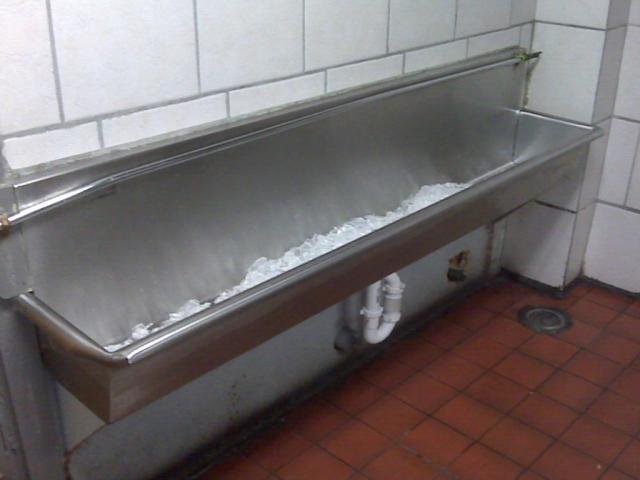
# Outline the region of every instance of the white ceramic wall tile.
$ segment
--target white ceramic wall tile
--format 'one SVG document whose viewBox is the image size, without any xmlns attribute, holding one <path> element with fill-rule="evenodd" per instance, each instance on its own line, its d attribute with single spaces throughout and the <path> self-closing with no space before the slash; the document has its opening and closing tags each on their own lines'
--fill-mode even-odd
<svg viewBox="0 0 640 480">
<path fill-rule="evenodd" d="M 608 29 L 615 28 L 626 25 L 628 22 L 630 12 L 630 8 L 631 0 L 610 0 L 610 4 L 609 15 L 607 25 Z"/>
<path fill-rule="evenodd" d="M 637 151 L 634 164 L 634 168 L 632 174 L 629 185 L 629 190 L 627 200 L 627 205 L 630 207 L 640 211 L 640 145 Z"/>
<path fill-rule="evenodd" d="M 607 27 L 607 23 L 609 12 L 609 0 L 538 0 L 537 5 L 536 20 L 580 26 L 599 28 L 603 29 Z"/>
<path fill-rule="evenodd" d="M 574 226 L 575 214 L 534 203 L 531 203 L 510 215 L 507 220 L 507 228 L 503 253 L 503 264 L 504 268 L 528 278 L 553 287 L 563 287 Z"/>
<path fill-rule="evenodd" d="M 594 109 L 593 121 L 598 122 L 604 119 L 612 116 L 615 105 L 615 98 L 618 86 L 619 76 L 626 34 L 626 28 L 622 27 L 607 31 L 606 36 L 597 94 Z"/>
<path fill-rule="evenodd" d="M 195 48 L 194 16 L 191 0 L 111 0 L 107 2 L 85 2 L 74 0 L 51 0 L 65 115 L 70 119 L 74 119 L 142 106 L 195 94 L 198 90 Z"/>
<path fill-rule="evenodd" d="M 518 46 L 520 43 L 520 27 L 515 27 L 510 29 L 491 33 L 475 37 L 469 38 L 469 45 L 468 54 L 470 57 L 513 46 Z"/>
<path fill-rule="evenodd" d="M 60 121 L 55 85 L 47 19 L 46 4 L 43 0 L 3 0 L 0 11 L 0 135 L 54 123 Z"/>
<path fill-rule="evenodd" d="M 391 0 L 390 9 L 390 28 L 389 45 L 391 51 L 395 51 L 413 48 L 446 41 L 454 37 L 456 9 L 456 0 Z"/>
<path fill-rule="evenodd" d="M 456 37 L 461 37 L 479 34 L 508 27 L 510 25 L 511 9 L 511 0 L 458 0 L 458 12 L 456 32 Z"/>
<path fill-rule="evenodd" d="M 467 40 L 460 40 L 440 45 L 406 53 L 405 72 L 411 72 L 436 67 L 466 59 L 467 45 Z"/>
<path fill-rule="evenodd" d="M 4 140 L 3 154 L 12 169 L 19 169 L 29 167 L 56 160 L 100 149 L 97 124 L 92 122 L 72 127 L 47 131 L 43 133 L 8 139 Z"/>
<path fill-rule="evenodd" d="M 303 13 L 302 0 L 198 0 L 198 31 L 202 88 L 206 91 L 217 90 L 292 75 L 303 71 Z"/>
<path fill-rule="evenodd" d="M 606 120 L 597 125 L 604 130 L 605 135 L 591 143 L 588 156 L 582 188 L 579 204 L 580 210 L 593 203 L 597 200 L 599 191 L 604 164 L 611 125 L 611 120 Z"/>
<path fill-rule="evenodd" d="M 387 36 L 388 0 L 351 0 L 347 2 L 340 0 L 306 0 L 305 8 L 306 64 L 306 69 L 316 69 L 346 63 L 384 54 L 386 50 Z"/>
<path fill-rule="evenodd" d="M 612 122 L 607 151 L 599 193 L 599 199 L 616 204 L 624 205 L 630 176 L 640 137 L 640 124 L 615 118 Z"/>
<path fill-rule="evenodd" d="M 569 255 L 565 280 L 565 285 L 569 284 L 574 280 L 579 277 L 582 272 L 584 260 L 590 232 L 595 211 L 596 203 L 592 204 L 578 212 L 576 217 L 573 238 Z"/>
<path fill-rule="evenodd" d="M 230 92 L 230 112 L 232 116 L 243 115 L 280 106 L 299 101 L 320 95 L 324 93 L 324 89 L 325 77 L 324 73 L 318 73 L 258 86 L 238 90 Z"/>
<path fill-rule="evenodd" d="M 530 50 L 532 46 L 533 36 L 533 23 L 528 23 L 530 24 L 523 25 L 520 30 L 520 41 L 519 45 L 525 49 Z"/>
<path fill-rule="evenodd" d="M 534 21 L 535 17 L 536 6 L 537 0 L 513 0 L 513 3 L 511 17 L 511 24 L 515 25 Z"/>
<path fill-rule="evenodd" d="M 603 204 L 597 205 L 585 259 L 584 271 L 586 276 L 593 278 L 613 286 L 632 292 L 640 293 L 640 243 L 638 239 L 640 232 L 640 214 Z"/>
<path fill-rule="evenodd" d="M 395 55 L 393 56 L 364 62 L 328 70 L 327 75 L 327 90 L 330 92 L 349 88 L 386 79 L 392 77 L 401 75 L 403 67 L 403 55 Z"/>
<path fill-rule="evenodd" d="M 615 112 L 617 115 L 640 120 L 640 86 L 639 82 L 640 76 L 640 27 L 631 26 L 628 27 L 620 76 Z"/>
<path fill-rule="evenodd" d="M 529 108 L 542 112 L 588 123 L 592 120 L 605 36 L 605 32 L 601 31 L 540 23 L 536 23 L 533 49 L 543 51 L 543 56 L 533 72 L 529 92 Z"/>
<path fill-rule="evenodd" d="M 196 126 L 226 118 L 226 94 L 218 94 L 191 101 L 143 111 L 104 120 L 102 124 L 105 146 L 117 145 L 148 138 Z"/>
<path fill-rule="evenodd" d="M 629 18 L 629 22 L 630 24 L 640 26 L 640 0 L 631 0 L 631 4 Z"/>
</svg>

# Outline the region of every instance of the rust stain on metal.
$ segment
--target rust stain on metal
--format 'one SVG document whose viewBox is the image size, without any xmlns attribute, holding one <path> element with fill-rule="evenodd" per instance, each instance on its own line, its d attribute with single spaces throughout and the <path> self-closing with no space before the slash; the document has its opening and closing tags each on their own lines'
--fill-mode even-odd
<svg viewBox="0 0 640 480">
<path fill-rule="evenodd" d="M 0 214 L 0 236 L 5 236 L 9 234 L 11 226 L 9 219 L 7 214 Z"/>
</svg>

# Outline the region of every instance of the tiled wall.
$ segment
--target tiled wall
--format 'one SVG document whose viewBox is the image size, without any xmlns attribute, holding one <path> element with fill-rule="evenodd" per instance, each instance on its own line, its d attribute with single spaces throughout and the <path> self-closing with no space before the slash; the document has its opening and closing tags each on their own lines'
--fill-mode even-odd
<svg viewBox="0 0 640 480">
<path fill-rule="evenodd" d="M 543 56 L 532 75 L 529 93 L 529 109 L 580 122 L 599 124 L 607 133 L 612 125 L 612 137 L 619 135 L 618 119 L 613 119 L 615 106 L 617 116 L 621 103 L 634 110 L 627 100 L 621 101 L 624 90 L 631 90 L 633 82 L 632 63 L 636 63 L 635 84 L 637 86 L 639 53 L 628 48 L 632 27 L 627 31 L 630 7 L 630 0 L 538 0 L 534 32 L 533 49 L 544 51 Z M 567 180 L 533 204 L 517 212 L 508 219 L 503 263 L 505 267 L 534 280 L 556 287 L 566 286 L 583 271 L 584 257 L 594 214 L 601 208 L 596 208 L 605 155 L 610 145 L 606 136 L 593 143 L 589 151 L 585 169 Z M 604 184 L 609 183 L 609 175 L 619 176 L 617 168 L 606 167 Z M 639 0 L 634 0 L 633 11 L 637 13 Z M 617 87 L 622 62 L 623 79 Z M 610 252 L 606 249 L 601 252 L 601 256 L 610 256 Z M 622 56 L 626 37 L 625 61 Z M 638 115 L 640 109 L 636 106 L 634 112 Z"/>
<path fill-rule="evenodd" d="M 74 0 L 3 0 L 0 10 L 0 141 L 3 145 L 0 170 L 36 167 L 59 159 L 208 123 L 445 63 L 506 46 L 530 43 L 536 0 L 112 0 L 101 2 L 85 2 Z"/>
<path fill-rule="evenodd" d="M 633 0 L 624 46 L 624 50 L 611 129 L 595 215 L 585 261 L 585 275 L 632 292 L 640 292 L 640 0 Z"/>
</svg>

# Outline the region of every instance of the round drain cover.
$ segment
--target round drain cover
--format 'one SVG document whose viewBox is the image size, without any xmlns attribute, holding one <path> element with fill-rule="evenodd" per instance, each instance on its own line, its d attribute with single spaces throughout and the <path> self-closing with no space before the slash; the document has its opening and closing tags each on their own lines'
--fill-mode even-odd
<svg viewBox="0 0 640 480">
<path fill-rule="evenodd" d="M 566 312 L 559 309 L 545 307 L 527 306 L 521 309 L 518 313 L 518 317 L 521 324 L 538 333 L 556 334 L 568 329 L 574 324 L 571 318 Z"/>
</svg>

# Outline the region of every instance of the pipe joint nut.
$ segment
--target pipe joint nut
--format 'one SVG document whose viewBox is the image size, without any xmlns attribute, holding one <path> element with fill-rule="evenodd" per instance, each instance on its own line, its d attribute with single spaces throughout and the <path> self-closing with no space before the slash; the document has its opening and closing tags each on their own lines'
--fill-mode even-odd
<svg viewBox="0 0 640 480">
<path fill-rule="evenodd" d="M 368 319 L 378 319 L 382 316 L 383 312 L 383 308 L 382 307 L 378 308 L 366 308 L 366 307 L 361 309 L 360 313 L 365 317 Z"/>
</svg>

